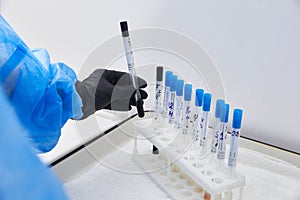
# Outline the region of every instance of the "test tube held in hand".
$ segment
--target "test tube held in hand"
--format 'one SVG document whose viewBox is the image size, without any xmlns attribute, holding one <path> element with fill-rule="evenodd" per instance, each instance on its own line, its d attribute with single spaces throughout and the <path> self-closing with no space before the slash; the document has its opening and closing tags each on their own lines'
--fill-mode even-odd
<svg viewBox="0 0 300 200">
<path fill-rule="evenodd" d="M 138 82 L 135 69 L 134 59 L 131 45 L 131 41 L 129 35 L 128 26 L 126 21 L 122 21 L 124 22 L 120 22 L 120 25 L 122 33 L 123 43 L 126 57 L 128 68 L 130 75 L 132 84 L 135 89 L 135 97 L 136 105 L 139 117 L 144 117 L 143 101 L 140 94 Z"/>
<path fill-rule="evenodd" d="M 157 67 L 156 68 L 156 87 L 155 104 L 155 117 L 158 118 L 162 113 L 162 97 L 163 81 L 162 83 L 163 75 L 163 67 L 159 66 Z"/>
</svg>

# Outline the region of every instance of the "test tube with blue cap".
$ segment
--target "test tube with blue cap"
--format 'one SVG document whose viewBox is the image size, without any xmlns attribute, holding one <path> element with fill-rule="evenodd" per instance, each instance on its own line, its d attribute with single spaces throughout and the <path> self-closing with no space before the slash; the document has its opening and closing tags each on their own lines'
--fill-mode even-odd
<svg viewBox="0 0 300 200">
<path fill-rule="evenodd" d="M 173 74 L 174 73 L 170 71 L 166 71 L 165 76 L 165 83 L 164 94 L 163 109 L 163 117 L 166 118 L 167 118 L 168 114 L 168 103 L 169 99 L 170 87 L 170 79 Z"/>
<path fill-rule="evenodd" d="M 192 85 L 190 84 L 185 84 L 184 91 L 184 108 L 183 123 L 182 132 L 183 130 L 183 135 L 185 135 L 187 137 L 189 126 L 189 122 L 191 118 L 191 101 L 192 89 Z"/>
<path fill-rule="evenodd" d="M 179 79 L 176 83 L 176 92 L 175 109 L 175 120 L 174 125 L 175 129 L 179 129 L 181 127 L 181 123 L 183 104 L 182 97 L 183 99 L 183 92 L 184 80 Z"/>
<path fill-rule="evenodd" d="M 163 67 L 159 66 L 157 66 L 156 69 L 156 87 L 155 104 L 155 118 L 158 118 L 162 113 L 162 97 L 163 81 L 162 83 L 163 75 Z"/>
<path fill-rule="evenodd" d="M 231 178 L 234 175 L 237 161 L 238 151 L 238 146 L 240 135 L 241 124 L 242 122 L 243 110 L 239 109 L 234 109 L 233 116 L 232 129 L 231 134 L 230 147 L 228 161 L 229 174 Z"/>
<path fill-rule="evenodd" d="M 211 103 L 211 99 L 212 95 L 208 93 L 205 93 L 203 96 L 202 116 L 201 118 L 200 125 L 200 134 L 199 143 L 200 147 L 201 147 L 205 146 L 206 142 L 207 133 L 208 127 L 208 116 L 210 111 Z"/>
<path fill-rule="evenodd" d="M 199 123 L 200 120 L 199 120 L 202 116 L 202 105 L 204 90 L 202 89 L 196 89 L 195 102 L 195 106 L 194 108 L 195 110 L 193 118 L 194 127 L 192 136 L 193 144 L 197 144 L 196 143 L 199 139 L 199 132 L 200 128 Z"/>
<path fill-rule="evenodd" d="M 219 161 L 219 166 L 221 167 L 225 158 L 226 145 L 227 129 L 228 118 L 229 112 L 229 108 L 230 108 L 229 104 L 223 104 L 221 105 L 220 116 L 220 125 L 219 142 L 217 156 L 217 157 Z"/>
<path fill-rule="evenodd" d="M 129 35 L 128 26 L 126 21 L 122 21 L 124 22 L 120 22 L 120 25 L 122 33 L 123 43 L 126 57 L 128 68 L 130 74 L 131 82 L 135 90 L 135 100 L 138 113 L 139 118 L 140 117 L 144 117 L 143 101 L 140 94 L 138 82 L 136 74 L 134 61 L 133 52 L 131 46 L 131 41 Z"/>
<path fill-rule="evenodd" d="M 170 79 L 170 95 L 168 105 L 169 109 L 168 107 L 168 114 L 169 124 L 173 124 L 174 122 L 174 109 L 176 90 L 177 77 L 176 75 L 172 75 Z"/>
<path fill-rule="evenodd" d="M 213 129 L 212 139 L 211 148 L 211 153 L 216 153 L 217 151 L 218 144 L 219 140 L 219 136 L 220 120 L 221 109 L 223 105 L 224 103 L 225 105 L 225 101 L 221 99 L 219 99 L 216 101 L 215 114 Z"/>
</svg>

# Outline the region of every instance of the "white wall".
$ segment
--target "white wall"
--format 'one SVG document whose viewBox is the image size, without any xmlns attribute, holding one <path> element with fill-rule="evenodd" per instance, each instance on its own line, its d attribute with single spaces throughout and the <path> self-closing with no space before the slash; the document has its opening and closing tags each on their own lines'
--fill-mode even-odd
<svg viewBox="0 0 300 200">
<path fill-rule="evenodd" d="M 84 1 L 58 0 L 47 1 L 33 0 L 20 1 L 14 0 L 2 0 L 1 12 L 28 44 L 32 47 L 44 47 L 48 49 L 54 61 L 62 61 L 78 70 L 88 55 L 100 44 L 114 35 L 119 34 L 118 22 L 125 19 L 130 22 L 130 29 L 149 27 L 160 27 L 176 30 L 194 39 L 205 48 L 218 67 L 223 78 L 227 100 L 234 106 L 242 107 L 245 111 L 242 134 L 252 138 L 300 153 L 300 132 L 298 126 L 300 109 L 299 105 L 300 95 L 300 81 L 299 76 L 300 70 L 300 3 L 296 0 L 263 0 L 241 1 L 178 1 L 164 0 L 142 1 L 138 0 L 126 1 L 117 0 L 105 1 L 88 0 Z"/>
</svg>

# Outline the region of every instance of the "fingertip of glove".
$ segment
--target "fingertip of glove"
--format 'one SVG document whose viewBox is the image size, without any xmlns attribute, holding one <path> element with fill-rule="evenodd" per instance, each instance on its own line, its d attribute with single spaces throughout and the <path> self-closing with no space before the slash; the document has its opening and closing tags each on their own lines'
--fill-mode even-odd
<svg viewBox="0 0 300 200">
<path fill-rule="evenodd" d="M 140 90 L 140 92 L 142 99 L 147 99 L 148 95 L 147 92 L 143 91 L 145 90 Z"/>
</svg>

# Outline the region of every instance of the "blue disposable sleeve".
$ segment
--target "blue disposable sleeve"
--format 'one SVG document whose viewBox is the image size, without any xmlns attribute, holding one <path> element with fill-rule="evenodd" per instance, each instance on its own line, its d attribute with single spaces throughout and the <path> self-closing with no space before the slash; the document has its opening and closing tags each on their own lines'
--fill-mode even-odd
<svg viewBox="0 0 300 200">
<path fill-rule="evenodd" d="M 25 133 L 31 141 L 35 148 L 40 152 L 49 152 L 57 143 L 61 133 L 61 128 L 69 118 L 78 119 L 83 115 L 81 109 L 82 105 L 81 99 L 75 89 L 76 75 L 73 70 L 63 63 L 59 63 L 51 64 L 49 55 L 46 50 L 42 49 L 31 50 L 27 46 L 2 17 L 0 15 L 0 83 L 5 93 L 23 125 L 26 129 Z"/>
<path fill-rule="evenodd" d="M 0 106 L 1 110 L 0 115 L 0 125 L 1 129 L 0 136 L 0 175 L 1 179 L 0 184 L 0 200 L 24 199 L 39 200 L 41 199 L 46 200 L 63 200 L 67 199 L 60 182 L 50 170 L 44 165 L 41 162 L 33 150 L 30 144 L 23 135 L 24 130 L 15 113 L 7 99 L 0 86 Z"/>
</svg>

